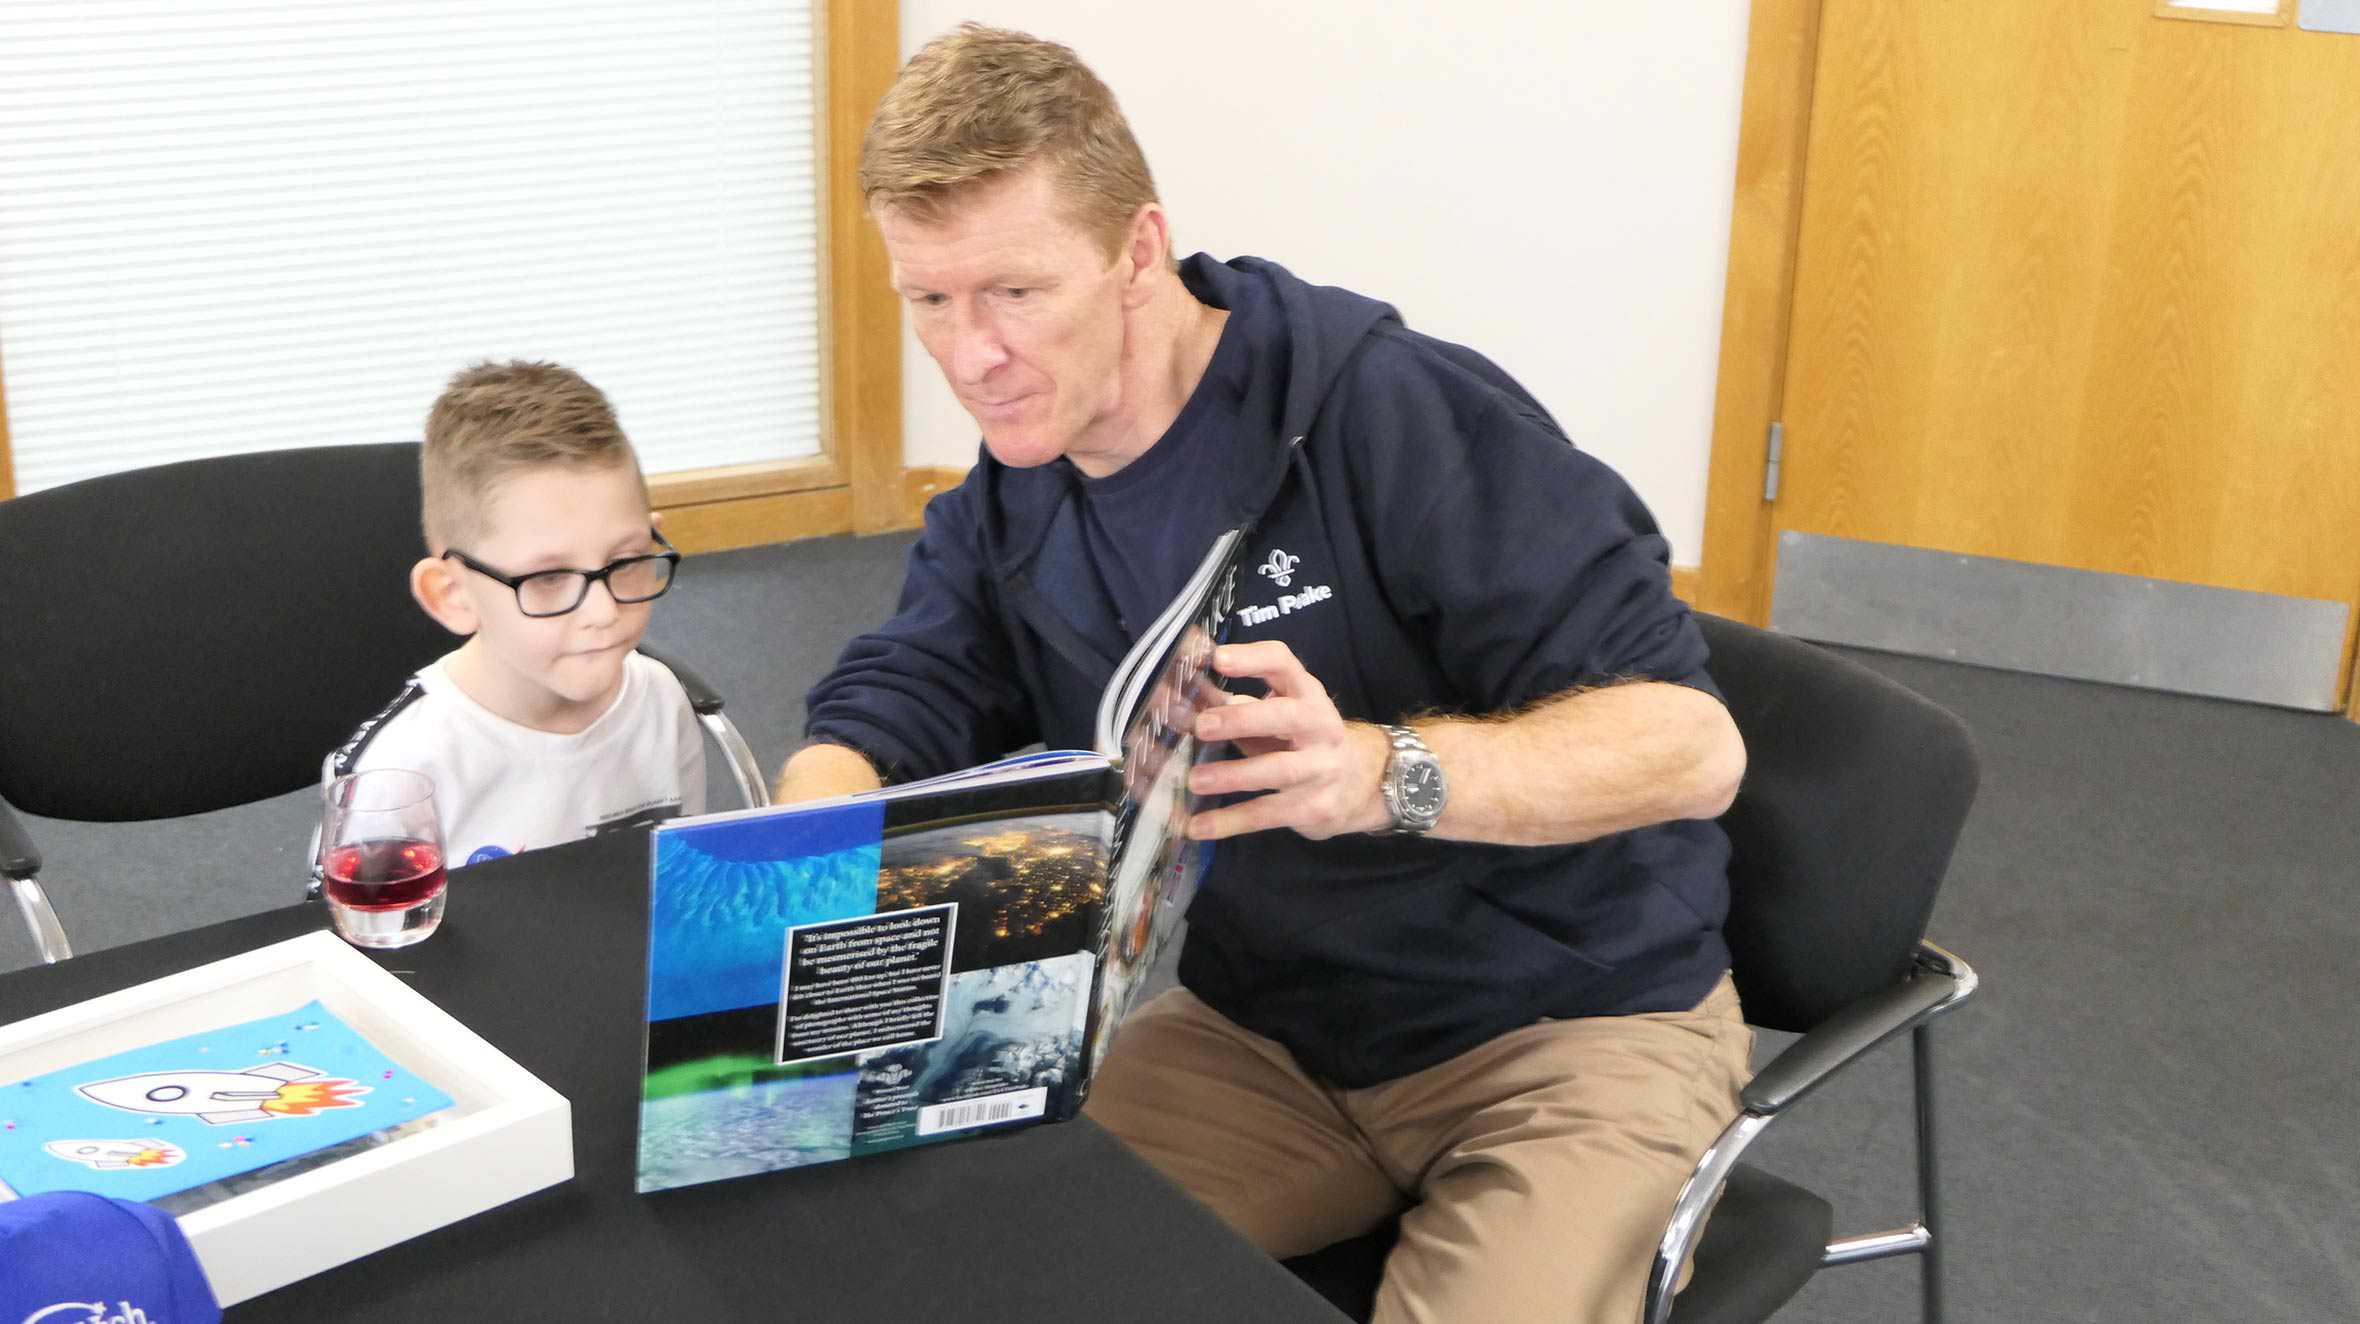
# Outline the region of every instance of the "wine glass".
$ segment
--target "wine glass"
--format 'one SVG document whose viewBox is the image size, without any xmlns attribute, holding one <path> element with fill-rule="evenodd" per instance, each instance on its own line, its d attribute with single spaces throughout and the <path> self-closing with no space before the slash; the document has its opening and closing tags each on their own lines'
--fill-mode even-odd
<svg viewBox="0 0 2360 1324">
<path fill-rule="evenodd" d="M 327 785 L 320 859 L 324 893 L 336 932 L 356 946 L 379 949 L 403 947 L 426 939 L 439 927 L 445 905 L 446 869 L 432 782 L 424 773 L 402 769 L 372 769 L 337 777 Z"/>
</svg>

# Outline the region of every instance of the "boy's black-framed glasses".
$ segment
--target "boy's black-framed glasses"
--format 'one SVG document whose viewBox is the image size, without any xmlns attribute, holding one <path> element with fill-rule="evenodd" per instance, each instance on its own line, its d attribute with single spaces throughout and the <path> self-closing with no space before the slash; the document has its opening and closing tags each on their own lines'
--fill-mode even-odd
<svg viewBox="0 0 2360 1324">
<path fill-rule="evenodd" d="M 585 601 L 592 585 L 603 581 L 618 606 L 651 601 L 669 591 L 681 554 L 652 526 L 649 532 L 663 551 L 620 558 L 597 570 L 554 569 L 513 576 L 487 566 L 454 547 L 441 555 L 512 589 L 522 614 L 533 619 L 568 615 Z"/>
</svg>

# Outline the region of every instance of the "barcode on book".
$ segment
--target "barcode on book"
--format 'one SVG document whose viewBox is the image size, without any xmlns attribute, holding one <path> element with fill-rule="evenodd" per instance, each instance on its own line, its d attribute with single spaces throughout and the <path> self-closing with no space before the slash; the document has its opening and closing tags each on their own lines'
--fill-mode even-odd
<svg viewBox="0 0 2360 1324">
<path fill-rule="evenodd" d="M 1041 1117 L 1045 1111 L 1047 1087 L 1035 1088 L 923 1107 L 918 1111 L 917 1134 L 925 1136 L 1017 1120 Z"/>
</svg>

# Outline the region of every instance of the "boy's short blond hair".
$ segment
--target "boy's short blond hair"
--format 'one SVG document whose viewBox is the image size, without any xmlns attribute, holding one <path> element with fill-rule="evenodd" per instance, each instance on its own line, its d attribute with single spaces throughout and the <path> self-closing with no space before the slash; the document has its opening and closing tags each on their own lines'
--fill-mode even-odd
<svg viewBox="0 0 2360 1324">
<path fill-rule="evenodd" d="M 626 465 L 646 492 L 637 458 L 605 394 L 571 369 L 550 363 L 514 360 L 503 363 L 483 361 L 456 374 L 428 413 L 421 456 L 423 531 L 429 552 L 436 554 L 475 543 L 484 535 L 490 496 L 498 483 L 525 470 L 555 465 L 584 470 Z"/>
<path fill-rule="evenodd" d="M 937 221 L 962 189 L 1038 162 L 1045 163 L 1071 219 L 1099 241 L 1110 263 L 1119 253 L 1138 208 L 1158 200 L 1149 166 L 1111 92 L 1070 48 L 1023 33 L 970 23 L 925 45 L 905 64 L 866 128 L 859 169 L 863 201 L 873 215 L 899 211 L 926 222 Z"/>
</svg>

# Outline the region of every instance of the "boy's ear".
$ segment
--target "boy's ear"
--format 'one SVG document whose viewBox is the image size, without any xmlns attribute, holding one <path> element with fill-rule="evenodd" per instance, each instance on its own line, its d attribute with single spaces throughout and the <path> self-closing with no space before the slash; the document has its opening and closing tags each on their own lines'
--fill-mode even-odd
<svg viewBox="0 0 2360 1324">
<path fill-rule="evenodd" d="M 472 602 L 463 591 L 458 576 L 464 571 L 446 558 L 426 557 L 415 563 L 410 574 L 410 586 L 413 597 L 429 616 L 451 633 L 464 636 L 474 634 L 481 625 Z"/>
</svg>

